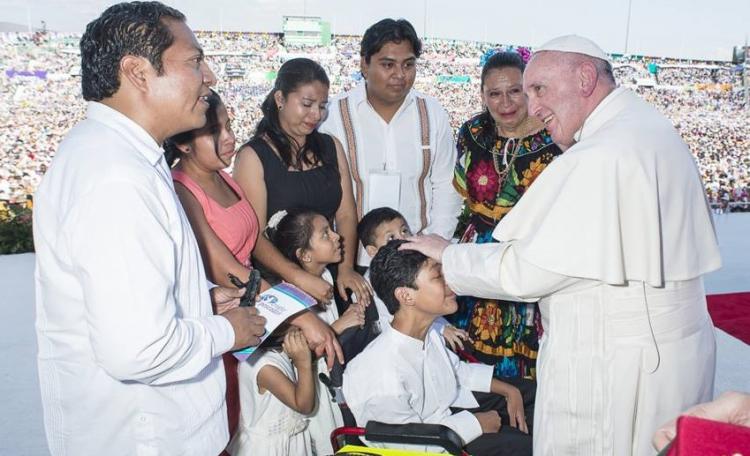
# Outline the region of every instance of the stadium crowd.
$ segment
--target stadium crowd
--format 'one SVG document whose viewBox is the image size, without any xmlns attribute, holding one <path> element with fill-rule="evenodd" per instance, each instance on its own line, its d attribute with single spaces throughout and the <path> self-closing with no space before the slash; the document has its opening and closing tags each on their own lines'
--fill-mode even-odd
<svg viewBox="0 0 750 456">
<path fill-rule="evenodd" d="M 634 87 L 641 96 L 654 104 L 671 119 L 689 145 L 696 159 L 711 202 L 717 212 L 750 210 L 750 111 L 745 108 L 739 72 L 735 66 L 724 62 L 695 62 L 666 59 L 614 57 L 615 74 L 620 84 Z M 85 113 L 85 105 L 80 95 L 79 66 L 77 48 L 78 36 L 65 34 L 2 33 L 0 37 L 0 60 L 3 64 L 0 80 L 0 95 L 4 101 L 0 107 L 0 201 L 15 203 L 25 201 L 35 190 L 63 136 Z M 331 78 L 331 95 L 350 89 L 360 80 L 358 52 L 360 37 L 336 36 L 329 46 L 287 46 L 278 34 L 200 32 L 198 37 L 219 80 L 217 87 L 231 112 L 239 142 L 249 139 L 260 116 L 260 103 L 272 86 L 276 70 L 289 57 L 306 56 L 320 62 Z M 489 50 L 500 46 L 488 43 L 427 39 L 415 88 L 439 99 L 450 115 L 452 126 L 456 128 L 480 108 L 479 87 L 480 58 Z M 655 65 L 660 68 L 656 75 L 649 71 Z"/>
</svg>

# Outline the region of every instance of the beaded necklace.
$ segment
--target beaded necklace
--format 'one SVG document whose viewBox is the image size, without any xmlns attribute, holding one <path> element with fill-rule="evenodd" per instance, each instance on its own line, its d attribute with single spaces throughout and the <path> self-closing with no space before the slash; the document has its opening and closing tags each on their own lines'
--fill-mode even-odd
<svg viewBox="0 0 750 456">
<path fill-rule="evenodd" d="M 499 178 L 498 189 L 502 189 L 505 180 L 519 154 L 522 144 L 522 140 L 515 138 L 508 138 L 505 143 L 502 153 L 502 161 L 504 168 L 501 172 L 499 161 L 499 157 L 501 154 L 498 149 L 499 140 L 497 140 L 493 149 L 489 151 L 491 155 L 494 168 Z M 508 151 L 512 146 L 512 150 L 510 153 L 510 159 L 508 159 Z"/>
</svg>

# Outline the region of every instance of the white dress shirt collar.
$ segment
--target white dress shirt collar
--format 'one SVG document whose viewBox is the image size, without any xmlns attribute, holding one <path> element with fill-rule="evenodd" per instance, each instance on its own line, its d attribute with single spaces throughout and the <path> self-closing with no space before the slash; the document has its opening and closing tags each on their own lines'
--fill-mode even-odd
<svg viewBox="0 0 750 456">
<path fill-rule="evenodd" d="M 163 156 L 163 149 L 143 127 L 124 114 L 102 103 L 92 101 L 88 103 L 87 110 L 87 117 L 103 124 L 115 130 L 123 136 L 126 140 L 134 145 L 136 150 L 143 154 L 146 159 L 154 166 Z"/>
<path fill-rule="evenodd" d="M 367 82 L 363 79 L 351 92 L 350 96 L 354 105 L 359 109 L 365 102 L 373 112 L 378 113 L 373 106 L 372 106 L 367 97 L 367 87 L 366 89 Z M 410 89 L 401 105 L 394 115 L 394 119 L 396 118 L 413 103 L 416 95 L 414 89 Z"/>
</svg>

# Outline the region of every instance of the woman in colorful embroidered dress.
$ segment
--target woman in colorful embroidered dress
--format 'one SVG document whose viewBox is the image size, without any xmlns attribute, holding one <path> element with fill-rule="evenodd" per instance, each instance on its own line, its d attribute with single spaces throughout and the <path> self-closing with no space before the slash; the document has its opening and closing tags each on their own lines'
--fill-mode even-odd
<svg viewBox="0 0 750 456">
<path fill-rule="evenodd" d="M 551 161 L 562 152 L 553 142 L 542 124 L 527 113 L 527 100 L 522 88 L 522 76 L 525 65 L 521 57 L 516 52 L 500 52 L 489 58 L 481 71 L 481 97 L 485 110 L 465 122 L 459 131 L 457 143 L 458 154 L 454 177 L 454 186 L 465 200 L 456 233 L 461 243 L 480 243 L 495 242 L 491 235 L 498 222 L 510 211 L 526 190 Z M 464 296 L 458 298 L 459 309 L 450 319 L 454 325 L 469 332 L 476 357 L 484 362 L 495 365 L 495 374 L 502 377 L 519 377 L 534 378 L 540 327 L 538 305 L 485 299 Z"/>
</svg>

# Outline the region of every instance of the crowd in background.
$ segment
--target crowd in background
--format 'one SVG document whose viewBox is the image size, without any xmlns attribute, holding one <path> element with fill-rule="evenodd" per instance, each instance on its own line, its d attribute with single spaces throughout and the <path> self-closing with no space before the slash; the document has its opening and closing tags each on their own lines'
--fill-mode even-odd
<svg viewBox="0 0 750 456">
<path fill-rule="evenodd" d="M 736 66 L 725 62 L 695 62 L 670 59 L 647 59 L 617 56 L 614 60 L 615 76 L 620 84 L 630 86 L 670 118 L 692 150 L 711 202 L 716 211 L 750 211 L 750 111 L 746 107 L 740 74 Z M 4 100 L 0 107 L 0 201 L 15 203 L 24 201 L 33 193 L 65 133 L 85 115 L 85 104 L 80 94 L 78 35 L 2 33 L 0 37 L 0 96 Z M 271 34 L 200 32 L 197 35 L 219 80 L 216 88 L 230 109 L 238 142 L 249 139 L 261 115 L 260 104 L 272 86 L 276 71 L 288 57 L 306 56 L 321 63 L 331 79 L 331 96 L 359 84 L 359 37 L 336 35 L 328 46 L 305 46 L 285 45 L 282 36 Z M 426 39 L 414 88 L 438 98 L 449 113 L 453 127 L 457 128 L 481 107 L 479 88 L 480 59 L 490 49 L 503 47 L 497 44 L 433 39 Z"/>
</svg>

